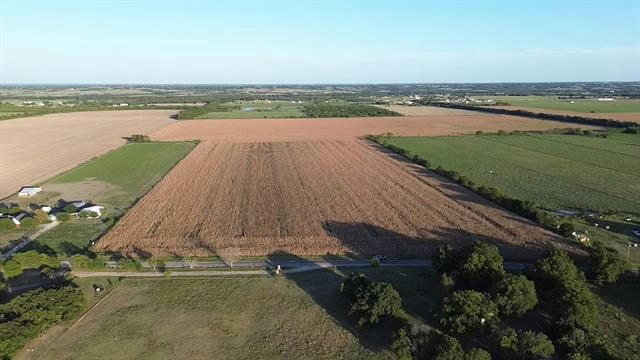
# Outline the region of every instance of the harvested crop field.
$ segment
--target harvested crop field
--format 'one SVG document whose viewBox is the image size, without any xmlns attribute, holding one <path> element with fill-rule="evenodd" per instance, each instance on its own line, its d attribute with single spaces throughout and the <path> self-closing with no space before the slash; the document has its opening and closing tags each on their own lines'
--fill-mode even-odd
<svg viewBox="0 0 640 360">
<path fill-rule="evenodd" d="M 530 259 L 541 255 L 541 249 L 552 245 L 563 246 L 557 237 L 525 220 L 498 208 L 463 188 L 405 162 L 378 148 L 357 140 L 334 140 L 334 141 L 238 143 L 222 142 L 202 142 L 122 218 L 112 230 L 96 244 L 97 250 L 110 250 L 135 255 L 171 256 L 199 256 L 210 255 L 224 249 L 238 249 L 239 254 L 259 256 L 286 252 L 298 255 L 316 255 L 353 253 L 362 256 L 380 254 L 395 256 L 408 255 L 425 255 L 442 242 L 460 245 L 477 239 L 495 243 L 509 259 Z"/>
<path fill-rule="evenodd" d="M 254 142 L 352 139 L 359 136 L 380 134 L 390 132 L 397 135 L 432 136 L 471 134 L 479 130 L 485 132 L 494 132 L 498 130 L 543 130 L 576 126 L 565 122 L 559 122 L 505 115 L 468 113 L 475 115 L 419 116 L 362 118 L 281 119 L 235 120 L 213 120 L 181 121 L 152 133 L 152 139 L 171 141 L 198 140 L 209 141 L 235 141 Z M 581 125 L 582 128 L 598 128 Z"/>
<path fill-rule="evenodd" d="M 0 121 L 0 169 L 0 200 L 18 191 L 21 186 L 36 184 L 72 168 L 94 156 L 104 153 L 125 143 L 122 137 L 134 134 L 146 134 L 172 123 L 170 116 L 176 111 L 166 110 L 129 110 L 125 111 L 112 111 L 65 113 Z"/>
<path fill-rule="evenodd" d="M 542 113 L 575 116 L 600 119 L 611 119 L 619 121 L 630 121 L 640 123 L 640 112 L 625 112 L 607 113 L 595 112 L 597 113 L 557 110 L 529 107 L 515 106 L 491 106 L 491 108 L 510 110 L 522 110 L 537 113 Z"/>
</svg>

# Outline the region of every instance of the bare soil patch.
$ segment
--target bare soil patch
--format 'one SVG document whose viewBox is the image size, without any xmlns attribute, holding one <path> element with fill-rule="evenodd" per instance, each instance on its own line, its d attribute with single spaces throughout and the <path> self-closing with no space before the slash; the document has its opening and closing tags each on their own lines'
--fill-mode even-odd
<svg viewBox="0 0 640 360">
<path fill-rule="evenodd" d="M 508 110 L 523 110 L 532 112 L 537 113 L 542 113 L 563 115 L 585 117 L 589 118 L 606 119 L 611 119 L 621 121 L 629 121 L 636 122 L 640 123 L 640 113 L 635 112 L 627 113 L 590 113 L 558 110 L 554 110 L 537 108 L 530 107 L 510 106 L 491 106 L 491 108 L 503 109 Z"/>
<path fill-rule="evenodd" d="M 62 172 L 70 169 L 94 156 L 104 153 L 125 143 L 122 137 L 134 134 L 147 134 L 171 123 L 170 115 L 175 114 L 172 110 L 130 110 L 126 111 L 106 111 L 52 114 L 39 117 L 22 118 L 0 122 L 0 195 L 0 200 L 18 191 L 21 186 L 36 184 Z"/>
<path fill-rule="evenodd" d="M 136 255 L 171 256 L 206 256 L 226 248 L 239 248 L 242 254 L 258 256 L 284 252 L 300 255 L 316 255 L 352 253 L 362 256 L 381 254 L 393 256 L 424 256 L 443 241 L 459 246 L 475 240 L 484 240 L 499 246 L 507 258 L 527 260 L 539 256 L 542 250 L 552 245 L 564 246 L 559 238 L 527 221 L 496 207 L 475 194 L 432 173 L 399 160 L 383 150 L 357 140 L 334 141 L 233 143 L 202 142 L 139 202 L 96 246 L 98 250 L 110 250 Z"/>
<path fill-rule="evenodd" d="M 397 135 L 416 136 L 437 136 L 471 134 L 479 130 L 485 132 L 494 132 L 498 130 L 546 130 L 554 128 L 566 128 L 572 125 L 565 122 L 559 122 L 505 115 L 477 114 L 473 115 L 384 117 L 374 118 L 273 119 L 241 120 L 214 120 L 180 121 L 156 131 L 151 135 L 153 139 L 166 141 L 187 140 L 251 142 L 298 141 L 352 139 L 359 136 L 380 134 L 390 132 Z M 598 128 L 581 125 L 582 128 Z"/>
</svg>

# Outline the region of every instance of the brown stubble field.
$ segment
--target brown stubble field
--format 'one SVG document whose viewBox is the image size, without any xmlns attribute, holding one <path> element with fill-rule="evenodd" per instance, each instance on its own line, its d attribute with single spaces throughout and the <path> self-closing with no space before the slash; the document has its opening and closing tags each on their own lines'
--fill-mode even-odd
<svg viewBox="0 0 640 360">
<path fill-rule="evenodd" d="M 527 221 L 494 206 L 478 196 L 438 176 L 402 161 L 369 143 L 355 139 L 294 142 L 202 142 L 96 244 L 97 250 L 108 250 L 134 255 L 172 256 L 209 256 L 223 249 L 239 248 L 242 255 L 259 256 L 285 252 L 300 255 L 353 254 L 364 256 L 379 254 L 394 256 L 423 256 L 443 242 L 459 245 L 478 239 L 493 243 L 500 247 L 507 258 L 521 261 L 538 257 L 543 249 L 553 245 L 564 246 L 559 238 Z"/>
<path fill-rule="evenodd" d="M 122 137 L 134 134 L 148 134 L 172 123 L 170 116 L 177 112 L 170 110 L 128 110 L 50 114 L 43 116 L 0 121 L 0 184 L 0 200 L 18 191 L 21 186 L 36 184 L 54 176 L 96 156 L 122 145 L 126 142 Z"/>
<path fill-rule="evenodd" d="M 453 109 L 443 109 L 451 111 L 449 115 L 417 116 L 365 118 L 279 119 L 233 119 L 181 121 L 154 132 L 151 137 L 157 140 L 178 141 L 190 140 L 262 142 L 283 141 L 299 141 L 349 139 L 366 135 L 375 135 L 390 132 L 397 135 L 412 136 L 437 136 L 471 134 L 477 131 L 490 132 L 520 130 L 545 130 L 555 128 L 577 127 L 577 125 L 564 122 L 558 122 L 506 115 L 485 114 Z M 582 128 L 599 128 L 591 126 L 578 125 Z M 465 112 L 461 116 L 460 111 Z"/>
</svg>

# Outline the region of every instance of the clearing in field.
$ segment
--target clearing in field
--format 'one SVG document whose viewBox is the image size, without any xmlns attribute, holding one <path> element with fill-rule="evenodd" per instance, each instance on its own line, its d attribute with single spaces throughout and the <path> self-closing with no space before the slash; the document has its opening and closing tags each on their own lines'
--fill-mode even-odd
<svg viewBox="0 0 640 360">
<path fill-rule="evenodd" d="M 553 234 L 496 207 L 470 192 L 441 178 L 391 158 L 389 154 L 356 140 L 342 141 L 243 143 L 201 143 L 132 209 L 96 245 L 96 250 L 113 251 L 136 255 L 171 256 L 207 256 L 227 248 L 238 248 L 241 255 L 262 256 L 284 251 L 297 255 L 318 255 L 351 253 L 362 256 L 381 254 L 395 256 L 425 256 L 443 241 L 457 245 L 481 238 L 501 247 L 505 256 L 512 259 L 530 259 L 539 256 L 542 250 L 552 244 L 563 246 Z"/>
<path fill-rule="evenodd" d="M 397 135 L 432 136 L 471 134 L 477 131 L 492 132 L 499 130 L 545 130 L 556 128 L 577 127 L 574 124 L 506 115 L 484 114 L 470 111 L 446 109 L 448 112 L 453 111 L 453 115 L 433 116 L 410 116 L 363 118 L 325 118 L 242 120 L 217 120 L 181 121 L 154 132 L 152 138 L 165 141 L 201 140 L 206 141 L 237 141 L 254 142 L 350 139 L 366 135 L 376 135 L 390 132 Z M 591 126 L 578 125 L 582 128 L 600 128 Z M 466 115 L 458 115 L 458 111 L 463 111 Z"/>
<path fill-rule="evenodd" d="M 255 101 L 251 102 L 245 101 L 239 101 L 222 104 L 221 109 L 227 109 L 227 111 L 211 111 L 197 117 L 195 119 L 247 119 L 270 118 L 285 118 L 304 117 L 304 114 L 301 110 L 302 105 L 296 102 L 280 101 Z"/>
<path fill-rule="evenodd" d="M 122 137 L 134 134 L 146 134 L 172 123 L 170 116 L 176 111 L 164 110 L 133 110 L 125 111 L 88 112 L 55 114 L 43 116 L 0 121 L 0 194 L 0 200 L 18 191 L 21 186 L 40 183 L 97 155 L 104 153 L 125 143 Z"/>
</svg>

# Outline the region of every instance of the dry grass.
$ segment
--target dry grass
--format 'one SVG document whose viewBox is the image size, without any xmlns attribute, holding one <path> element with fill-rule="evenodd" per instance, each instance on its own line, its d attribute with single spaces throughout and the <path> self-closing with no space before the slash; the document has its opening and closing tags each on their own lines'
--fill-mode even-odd
<svg viewBox="0 0 640 360">
<path fill-rule="evenodd" d="M 7 120 L 0 123 L 0 200 L 18 191 L 21 186 L 39 183 L 60 173 L 70 169 L 94 156 L 104 153 L 125 143 L 122 137 L 137 133 L 147 134 L 171 123 L 169 116 L 176 112 L 168 110 L 134 110 L 130 111 L 115 111 L 54 114 L 36 117 Z"/>
<path fill-rule="evenodd" d="M 210 255 L 218 249 L 240 248 L 242 255 L 266 255 L 285 251 L 298 255 L 316 255 L 354 253 L 358 255 L 386 254 L 392 256 L 425 255 L 443 241 L 458 245 L 480 238 L 500 246 L 507 258 L 529 259 L 539 255 L 541 250 L 559 239 L 529 222 L 497 208 L 474 194 L 431 173 L 422 173 L 422 169 L 394 159 L 386 152 L 356 140 L 339 141 L 245 143 L 201 143 L 119 222 L 96 246 L 98 250 L 112 250 L 129 254 L 199 256 Z"/>
<path fill-rule="evenodd" d="M 553 128 L 566 128 L 573 124 L 505 115 L 482 114 L 464 111 L 474 115 L 419 116 L 366 118 L 283 119 L 231 120 L 212 120 L 182 121 L 161 129 L 152 134 L 152 138 L 159 140 L 187 140 L 261 142 L 286 141 L 298 141 L 348 139 L 365 135 L 372 135 L 391 132 L 397 135 L 428 136 L 457 135 L 474 133 L 478 130 L 486 132 L 501 130 L 545 130 Z M 582 125 L 583 129 L 591 127 Z"/>
</svg>

